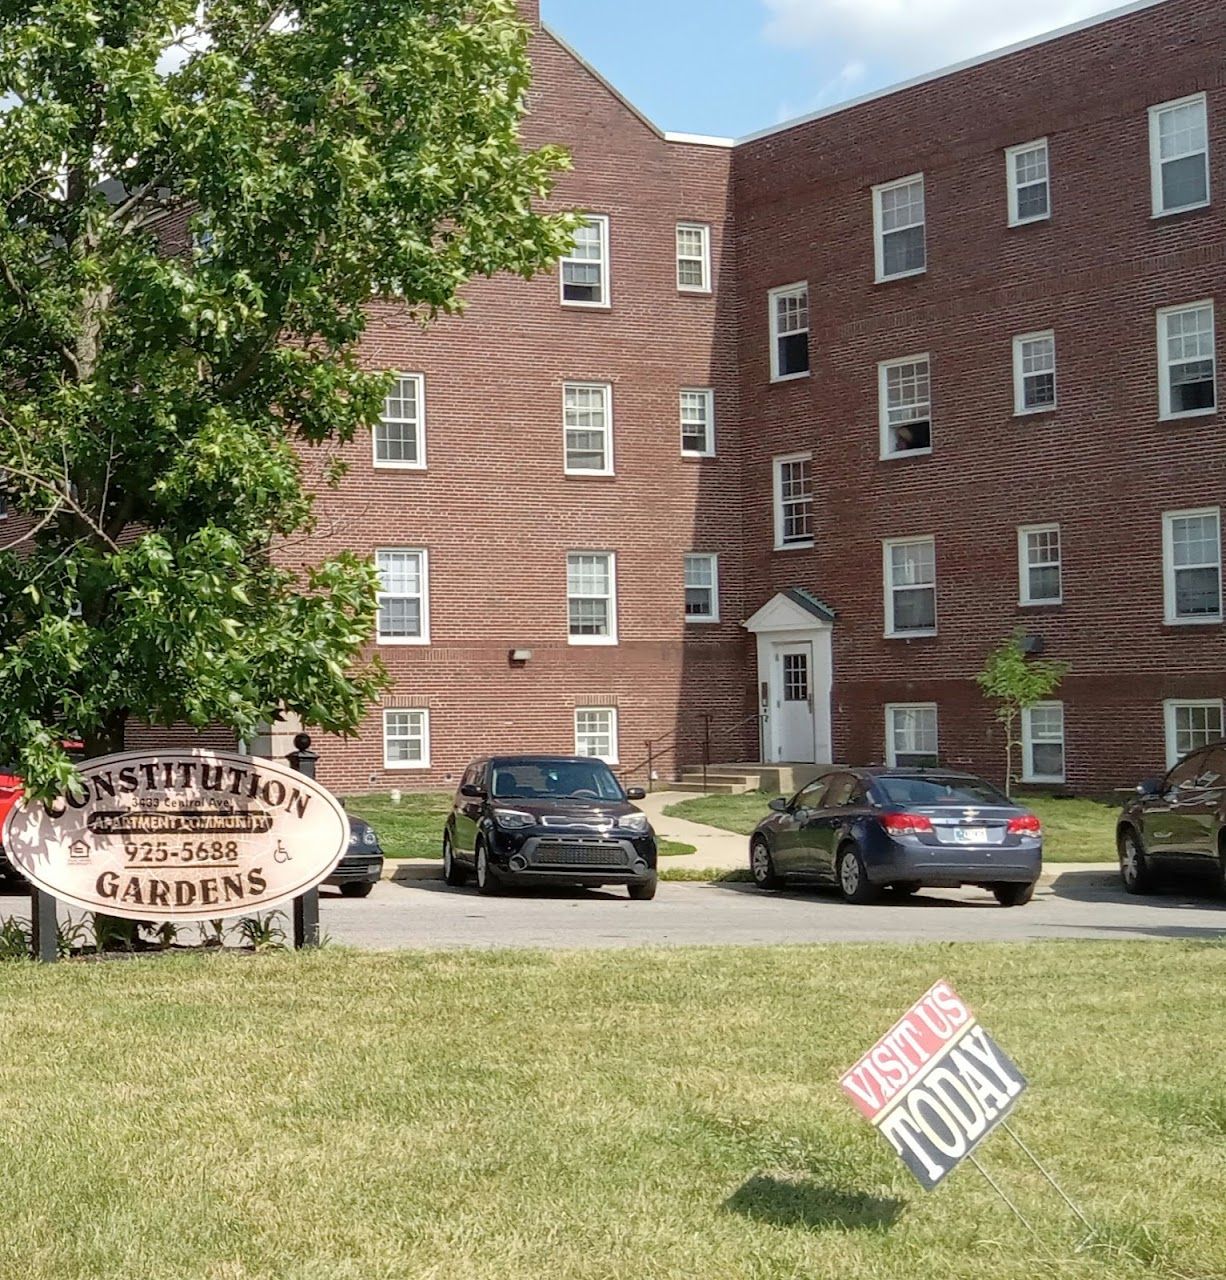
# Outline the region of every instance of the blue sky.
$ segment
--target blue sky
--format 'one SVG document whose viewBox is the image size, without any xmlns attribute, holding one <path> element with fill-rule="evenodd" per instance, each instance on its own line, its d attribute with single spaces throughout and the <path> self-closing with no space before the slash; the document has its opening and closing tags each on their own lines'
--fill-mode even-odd
<svg viewBox="0 0 1226 1280">
<path fill-rule="evenodd" d="M 736 137 L 993 49 L 1120 7 L 1123 0 L 541 0 L 542 17 L 660 126 L 668 130 Z"/>
</svg>

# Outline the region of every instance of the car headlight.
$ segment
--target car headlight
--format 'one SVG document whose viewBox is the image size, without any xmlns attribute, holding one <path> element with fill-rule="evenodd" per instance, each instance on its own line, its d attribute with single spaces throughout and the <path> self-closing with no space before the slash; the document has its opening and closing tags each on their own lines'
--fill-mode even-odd
<svg viewBox="0 0 1226 1280">
<path fill-rule="evenodd" d="M 365 832 L 364 837 L 365 844 L 374 847 L 378 847 L 379 841 L 376 833 L 373 828 L 368 827 Z"/>
<path fill-rule="evenodd" d="M 535 819 L 531 814 L 511 809 L 495 809 L 492 815 L 496 824 L 504 829 L 511 830 L 523 829 L 535 824 Z"/>
<path fill-rule="evenodd" d="M 626 815 L 620 819 L 618 824 L 622 829 L 642 835 L 649 834 L 651 830 L 650 822 L 646 815 L 641 813 Z"/>
</svg>

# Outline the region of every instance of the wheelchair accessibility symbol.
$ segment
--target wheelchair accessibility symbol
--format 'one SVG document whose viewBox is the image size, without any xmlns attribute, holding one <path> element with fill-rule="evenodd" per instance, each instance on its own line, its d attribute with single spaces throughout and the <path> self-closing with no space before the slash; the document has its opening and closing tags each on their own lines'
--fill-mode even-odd
<svg viewBox="0 0 1226 1280">
<path fill-rule="evenodd" d="M 283 864 L 292 860 L 292 855 L 285 847 L 282 841 L 278 839 L 276 847 L 274 851 L 274 858 L 276 862 Z"/>
</svg>

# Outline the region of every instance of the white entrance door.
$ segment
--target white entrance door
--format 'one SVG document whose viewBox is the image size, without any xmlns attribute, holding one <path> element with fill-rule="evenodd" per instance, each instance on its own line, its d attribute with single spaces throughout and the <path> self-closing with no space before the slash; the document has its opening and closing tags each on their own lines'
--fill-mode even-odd
<svg viewBox="0 0 1226 1280">
<path fill-rule="evenodd" d="M 816 741 L 814 705 L 814 655 L 812 642 L 776 644 L 772 667 L 771 694 L 775 757 L 776 761 L 792 763 L 811 763 L 816 761 Z"/>
</svg>

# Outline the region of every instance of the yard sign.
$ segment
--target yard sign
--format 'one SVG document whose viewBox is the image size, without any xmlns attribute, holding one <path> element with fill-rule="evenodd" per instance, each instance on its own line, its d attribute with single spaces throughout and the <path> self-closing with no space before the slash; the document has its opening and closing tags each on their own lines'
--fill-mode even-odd
<svg viewBox="0 0 1226 1280">
<path fill-rule="evenodd" d="M 939 981 L 841 1079 L 841 1086 L 853 1103 L 887 1139 L 925 1189 L 933 1190 L 1008 1116 L 1026 1087 L 1026 1080 L 990 1037 L 948 983 Z"/>
</svg>

